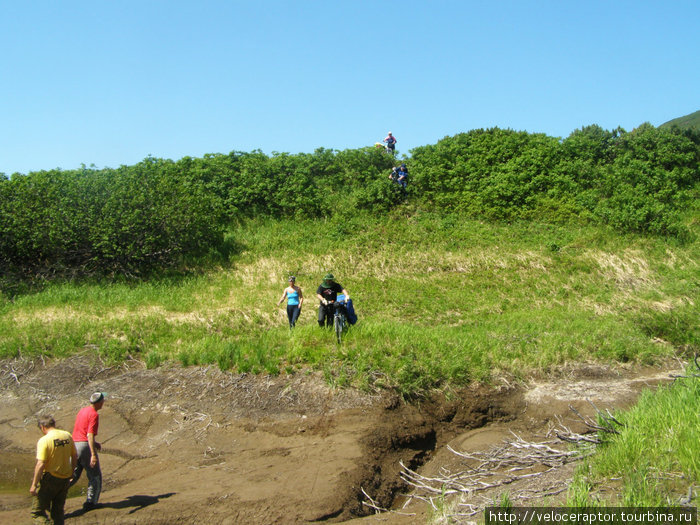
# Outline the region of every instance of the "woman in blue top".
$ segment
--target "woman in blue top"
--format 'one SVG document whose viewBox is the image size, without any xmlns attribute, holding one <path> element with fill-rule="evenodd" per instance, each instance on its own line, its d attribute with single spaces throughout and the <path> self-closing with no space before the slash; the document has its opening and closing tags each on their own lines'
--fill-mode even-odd
<svg viewBox="0 0 700 525">
<path fill-rule="evenodd" d="M 288 281 L 289 285 L 288 287 L 284 289 L 282 296 L 278 302 L 278 306 L 283 302 L 286 297 L 287 301 L 287 313 L 289 321 L 290 329 L 294 327 L 297 320 L 300 314 L 303 301 L 303 296 L 301 288 L 295 285 L 295 276 L 290 276 Z"/>
</svg>

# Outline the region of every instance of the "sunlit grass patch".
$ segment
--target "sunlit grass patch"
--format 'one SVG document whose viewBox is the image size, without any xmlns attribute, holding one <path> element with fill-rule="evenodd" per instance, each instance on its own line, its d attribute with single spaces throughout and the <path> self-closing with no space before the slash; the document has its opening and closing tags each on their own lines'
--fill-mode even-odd
<svg viewBox="0 0 700 525">
<path fill-rule="evenodd" d="M 615 416 L 622 424 L 619 435 L 605 435 L 605 440 L 591 459 L 579 468 L 569 493 L 570 504 L 589 505 L 619 505 L 627 507 L 648 507 L 676 505 L 689 494 L 690 487 L 697 487 L 700 475 L 700 381 L 696 376 L 678 380 L 655 391 L 645 390 L 634 409 Z M 611 479 L 620 479 L 620 487 L 617 494 L 601 498 L 589 495 L 601 484 L 607 483 Z"/>
<path fill-rule="evenodd" d="M 409 209 L 382 217 L 356 216 L 348 220 L 248 221 L 231 230 L 241 248 L 226 266 L 188 275 L 136 282 L 51 283 L 41 290 L 3 299 L 0 311 L 0 355 L 67 355 L 87 348 L 117 361 L 130 357 L 144 360 L 151 368 L 171 359 L 186 364 L 215 364 L 225 370 L 262 373 L 290 373 L 310 367 L 324 372 L 329 381 L 369 388 L 392 387 L 408 395 L 428 389 L 489 380 L 500 373 L 522 376 L 574 361 L 653 362 L 657 357 L 698 348 L 698 253 L 698 245 L 668 246 L 661 240 L 616 236 L 603 229 L 575 229 L 529 223 L 497 225 Z M 327 271 L 332 271 L 352 295 L 359 318 L 339 347 L 330 333 L 318 327 L 316 289 Z M 275 306 L 290 274 L 295 274 L 306 300 L 297 328 L 288 330 L 285 308 Z"/>
</svg>

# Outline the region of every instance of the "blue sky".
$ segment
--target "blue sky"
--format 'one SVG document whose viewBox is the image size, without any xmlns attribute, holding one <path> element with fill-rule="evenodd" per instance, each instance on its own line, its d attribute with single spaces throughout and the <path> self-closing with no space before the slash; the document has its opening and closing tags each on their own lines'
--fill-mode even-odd
<svg viewBox="0 0 700 525">
<path fill-rule="evenodd" d="M 311 152 L 320 147 L 339 149 L 362 147 L 381 140 L 391 129 L 398 139 L 397 150 L 402 153 L 460 132 L 496 126 L 563 137 L 588 124 L 631 130 L 645 121 L 657 125 L 700 109 L 700 1 L 531 1 L 409 0 L 392 2 L 346 1 L 193 1 L 40 1 L 0 0 L 0 172 L 10 173 L 95 165 L 100 168 L 135 164 L 149 155 L 171 159 L 232 151 Z"/>
</svg>

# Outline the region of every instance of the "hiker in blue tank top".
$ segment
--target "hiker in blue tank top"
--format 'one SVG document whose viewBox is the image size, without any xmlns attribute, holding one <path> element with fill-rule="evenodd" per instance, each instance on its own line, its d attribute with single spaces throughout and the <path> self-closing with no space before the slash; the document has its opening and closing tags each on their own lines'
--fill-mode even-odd
<svg viewBox="0 0 700 525">
<path fill-rule="evenodd" d="M 289 286 L 285 288 L 281 297 L 277 304 L 279 306 L 287 298 L 287 312 L 290 328 L 290 329 L 294 327 L 301 312 L 301 308 L 303 303 L 303 296 L 301 288 L 295 285 L 295 276 L 290 276 L 288 282 Z"/>
</svg>

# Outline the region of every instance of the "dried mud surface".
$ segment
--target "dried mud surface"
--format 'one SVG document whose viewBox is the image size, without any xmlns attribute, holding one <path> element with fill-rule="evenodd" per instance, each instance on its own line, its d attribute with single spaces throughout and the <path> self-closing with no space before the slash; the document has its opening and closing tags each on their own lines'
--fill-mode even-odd
<svg viewBox="0 0 700 525">
<path fill-rule="evenodd" d="M 29 523 L 29 493 L 36 442 L 40 435 L 35 423 L 37 414 L 52 413 L 60 428 L 72 430 L 74 416 L 93 391 L 105 391 L 108 396 L 101 415 L 98 440 L 104 445 L 100 458 L 103 472 L 102 507 L 87 513 L 80 511 L 84 498 L 77 489 L 66 502 L 67 524 L 288 524 L 326 522 L 426 523 L 432 512 L 425 500 L 405 496 L 412 490 L 399 476 L 402 464 L 426 476 L 439 471 L 459 468 L 459 458 L 447 449 L 478 451 L 498 444 L 515 433 L 533 441 L 549 433 L 554 425 L 564 420 L 576 428 L 569 406 L 590 414 L 592 401 L 602 408 L 622 408 L 634 402 L 641 389 L 667 379 L 671 368 L 638 370 L 611 369 L 598 366 L 582 366 L 525 384 L 478 385 L 408 404 L 387 391 L 373 395 L 346 389 L 332 389 L 315 373 L 276 377 L 237 375 L 210 368 L 163 367 L 148 371 L 136 360 L 117 367 L 107 366 L 89 353 L 58 361 L 0 360 L 0 523 Z M 570 466 L 528 482 L 530 503 L 551 493 L 571 478 Z M 474 503 L 483 506 L 494 495 L 485 492 Z M 368 503 L 394 511 L 375 515 Z"/>
</svg>

